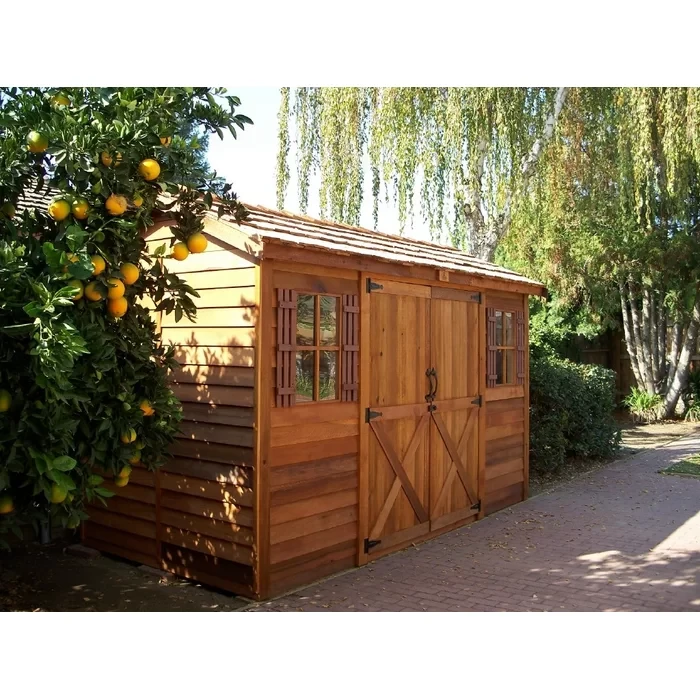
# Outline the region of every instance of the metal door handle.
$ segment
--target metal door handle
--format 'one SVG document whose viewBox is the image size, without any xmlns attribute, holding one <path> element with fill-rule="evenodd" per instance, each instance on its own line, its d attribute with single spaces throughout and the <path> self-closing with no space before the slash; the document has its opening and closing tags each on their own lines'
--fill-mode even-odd
<svg viewBox="0 0 700 700">
<path fill-rule="evenodd" d="M 429 393 L 425 395 L 426 402 L 431 403 L 434 397 L 433 384 L 432 379 L 434 375 L 434 368 L 426 369 L 425 375 L 429 380 Z"/>
<path fill-rule="evenodd" d="M 432 395 L 433 400 L 435 399 L 438 389 L 438 377 L 437 372 L 434 367 L 432 370 L 432 374 L 435 380 L 435 386 Z"/>
</svg>

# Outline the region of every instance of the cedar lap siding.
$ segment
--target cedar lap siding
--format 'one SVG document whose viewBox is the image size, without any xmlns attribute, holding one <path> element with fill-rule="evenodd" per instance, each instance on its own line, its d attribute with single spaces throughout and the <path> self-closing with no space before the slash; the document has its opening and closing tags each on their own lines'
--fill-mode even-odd
<svg viewBox="0 0 700 700">
<path fill-rule="evenodd" d="M 172 459 L 156 474 L 135 468 L 129 484 L 104 506 L 93 506 L 83 531 L 85 542 L 95 548 L 257 599 L 267 598 L 473 521 L 528 497 L 528 416 L 527 295 L 545 293 L 540 284 L 451 248 L 249 205 L 245 222 L 208 218 L 204 230 L 209 243 L 206 252 L 166 264 L 199 292 L 197 322 L 157 314 L 163 342 L 175 344 L 181 367 L 173 376 L 174 388 L 184 407 L 183 436 L 174 443 Z M 151 251 L 172 237 L 163 222 L 145 236 Z"/>
</svg>

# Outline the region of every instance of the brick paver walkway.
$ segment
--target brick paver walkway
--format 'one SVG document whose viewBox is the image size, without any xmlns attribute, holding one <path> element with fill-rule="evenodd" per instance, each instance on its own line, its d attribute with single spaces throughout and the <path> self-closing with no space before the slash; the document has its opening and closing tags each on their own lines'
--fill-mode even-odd
<svg viewBox="0 0 700 700">
<path fill-rule="evenodd" d="M 686 455 L 700 451 L 700 433 L 628 458 L 571 483 L 491 516 L 475 524 L 278 599 L 255 607 L 251 610 L 358 611 L 682 611 L 700 610 L 700 593 L 697 582 L 700 565 L 700 479 L 659 475 L 658 469 Z"/>
</svg>

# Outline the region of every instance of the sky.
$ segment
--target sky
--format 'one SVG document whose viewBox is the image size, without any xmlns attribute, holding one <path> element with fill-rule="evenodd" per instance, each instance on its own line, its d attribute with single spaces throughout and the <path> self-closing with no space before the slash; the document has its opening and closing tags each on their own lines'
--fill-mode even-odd
<svg viewBox="0 0 700 700">
<path fill-rule="evenodd" d="M 226 133 L 223 142 L 215 135 L 210 135 L 208 158 L 212 168 L 234 186 L 233 190 L 243 202 L 276 208 L 276 163 L 278 143 L 277 128 L 277 116 L 280 98 L 279 87 L 229 87 L 228 92 L 239 97 L 241 101 L 238 111 L 252 119 L 255 124 L 238 133 L 237 139 Z M 300 212 L 298 204 L 295 151 L 294 146 L 295 129 L 292 123 L 291 128 L 292 147 L 290 151 L 290 180 L 284 207 L 289 211 Z M 394 205 L 380 202 L 379 213 L 379 230 L 385 233 L 399 234 L 398 213 Z M 428 230 L 417 213 L 413 226 L 407 224 L 403 235 L 430 240 Z M 373 229 L 371 192 L 365 192 L 360 225 Z M 319 216 L 318 182 L 311 181 L 308 215 Z M 368 188 L 371 180 L 368 172 L 364 180 Z"/>
</svg>

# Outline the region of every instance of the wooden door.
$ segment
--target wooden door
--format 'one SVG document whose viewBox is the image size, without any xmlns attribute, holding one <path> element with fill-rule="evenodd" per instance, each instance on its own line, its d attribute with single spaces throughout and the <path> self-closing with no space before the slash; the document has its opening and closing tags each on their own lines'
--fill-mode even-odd
<svg viewBox="0 0 700 700">
<path fill-rule="evenodd" d="M 430 485 L 430 529 L 435 530 L 476 515 L 479 509 L 478 478 L 479 451 L 478 429 L 480 408 L 479 403 L 479 312 L 478 295 L 457 290 L 437 288 L 432 289 L 431 312 L 431 366 L 434 370 L 434 398 L 430 413 L 429 481 Z"/>
<path fill-rule="evenodd" d="M 369 538 L 366 542 L 366 551 L 372 556 L 420 537 L 430 531 L 428 458 L 429 452 L 430 417 L 427 407 L 428 380 L 425 373 L 430 364 L 430 287 L 383 281 L 371 294 L 370 315 L 370 393 L 369 422 L 367 510 Z"/>
</svg>

